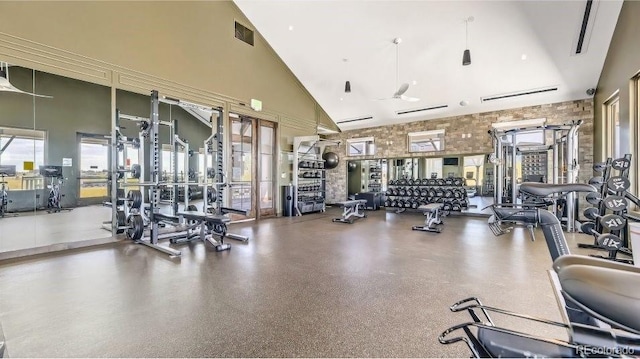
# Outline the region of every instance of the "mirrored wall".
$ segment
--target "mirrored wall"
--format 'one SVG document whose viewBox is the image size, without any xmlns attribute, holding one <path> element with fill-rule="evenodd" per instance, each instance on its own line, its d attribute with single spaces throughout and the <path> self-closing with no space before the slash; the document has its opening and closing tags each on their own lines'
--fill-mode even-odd
<svg viewBox="0 0 640 359">
<path fill-rule="evenodd" d="M 488 162 L 488 154 L 472 154 L 470 155 L 448 155 L 444 157 L 424 157 L 357 160 L 349 160 L 347 166 L 347 182 L 348 196 L 369 192 L 380 193 L 382 197 L 381 204 L 388 197 L 386 193 L 394 193 L 394 184 L 400 180 L 411 181 L 410 183 L 430 183 L 423 180 L 455 178 L 461 179 L 467 203 L 462 212 L 473 213 L 481 213 L 482 208 L 493 203 L 493 165 Z"/>
<path fill-rule="evenodd" d="M 6 63 L 2 63 L 0 101 L 0 183 L 0 215 L 0 252 L 4 252 L 98 238 L 111 237 L 111 233 L 102 229 L 102 221 L 110 221 L 110 210 L 101 204 L 106 197 L 107 187 L 109 135 L 111 126 L 111 99 L 110 88 Z"/>
</svg>

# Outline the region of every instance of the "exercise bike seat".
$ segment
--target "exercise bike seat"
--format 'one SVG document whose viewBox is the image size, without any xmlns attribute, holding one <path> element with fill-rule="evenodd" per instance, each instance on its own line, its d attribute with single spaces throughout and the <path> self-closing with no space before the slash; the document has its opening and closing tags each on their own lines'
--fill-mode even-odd
<svg viewBox="0 0 640 359">
<path fill-rule="evenodd" d="M 532 182 L 525 182 L 520 185 L 519 190 L 529 195 L 545 197 L 553 194 L 569 192 L 597 192 L 597 190 L 594 186 L 587 184 L 580 183 L 566 184 L 552 184 Z"/>
<path fill-rule="evenodd" d="M 581 255 L 563 255 L 556 259 L 553 264 L 553 269 L 557 272 L 571 265 L 588 265 L 619 270 L 629 271 L 640 274 L 640 267 L 604 259 Z"/>
<path fill-rule="evenodd" d="M 599 266 L 580 264 L 573 264 L 561 268 L 558 272 L 558 278 L 564 294 L 585 310 L 593 312 L 599 319 L 614 325 L 617 323 L 636 333 L 640 333 L 640 283 L 640 274 L 635 272 L 608 268 Z"/>
</svg>

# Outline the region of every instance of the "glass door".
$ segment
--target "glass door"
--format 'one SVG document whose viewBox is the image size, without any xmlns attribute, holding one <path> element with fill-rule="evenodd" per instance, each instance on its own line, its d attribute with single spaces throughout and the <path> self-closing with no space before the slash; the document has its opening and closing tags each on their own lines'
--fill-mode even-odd
<svg viewBox="0 0 640 359">
<path fill-rule="evenodd" d="M 260 137 L 259 150 L 260 154 L 259 183 L 259 213 L 260 217 L 274 216 L 276 213 L 274 198 L 275 184 L 274 178 L 275 144 L 275 124 L 271 122 L 262 120 L 259 127 Z"/>
<path fill-rule="evenodd" d="M 79 180 L 79 189 L 78 204 L 83 205 L 101 202 L 108 197 L 109 150 L 109 140 L 105 136 L 95 135 L 79 134 L 80 139 L 79 144 L 80 171 Z"/>
<path fill-rule="evenodd" d="M 253 128 L 254 124 L 251 118 L 235 116 L 231 118 L 231 158 L 232 170 L 230 182 L 230 207 L 235 209 L 248 210 L 248 218 L 256 218 L 255 204 L 254 177 L 255 179 L 254 147 L 254 132 Z"/>
</svg>

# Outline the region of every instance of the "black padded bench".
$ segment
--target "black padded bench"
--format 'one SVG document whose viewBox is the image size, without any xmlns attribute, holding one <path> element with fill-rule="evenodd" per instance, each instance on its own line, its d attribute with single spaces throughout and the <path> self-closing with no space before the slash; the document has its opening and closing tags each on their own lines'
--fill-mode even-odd
<svg viewBox="0 0 640 359">
<path fill-rule="evenodd" d="M 425 220 L 425 225 L 421 226 L 413 226 L 411 230 L 416 230 L 423 231 L 439 233 L 441 232 L 441 228 L 437 226 L 444 224 L 443 223 L 440 217 L 441 215 L 441 210 L 445 205 L 442 203 L 429 203 L 431 204 L 421 205 L 416 209 L 420 211 L 427 217 Z"/>
<path fill-rule="evenodd" d="M 190 241 L 194 239 L 199 239 L 204 242 L 208 242 L 213 245 L 216 251 L 222 251 L 230 249 L 230 245 L 223 242 L 227 232 L 227 225 L 230 221 L 230 218 L 224 215 L 209 214 L 198 211 L 184 211 L 177 214 L 186 220 L 190 224 L 187 228 L 188 235 L 186 241 Z M 219 240 L 216 240 L 213 235 L 219 236 Z"/>
<path fill-rule="evenodd" d="M 337 222 L 346 223 L 352 224 L 356 218 L 365 218 L 364 207 L 368 201 L 364 199 L 357 200 L 351 200 L 339 202 L 335 203 L 344 209 L 341 217 L 332 219 L 333 222 Z"/>
</svg>

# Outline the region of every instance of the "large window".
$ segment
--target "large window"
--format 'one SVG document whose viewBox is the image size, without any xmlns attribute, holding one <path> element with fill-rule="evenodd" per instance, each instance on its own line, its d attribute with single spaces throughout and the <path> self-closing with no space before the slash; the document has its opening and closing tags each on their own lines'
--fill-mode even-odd
<svg viewBox="0 0 640 359">
<path fill-rule="evenodd" d="M 619 95 L 616 90 L 616 93 L 609 98 L 604 104 L 603 109 L 603 122 L 605 150 L 604 157 L 620 158 L 624 154 L 621 148 L 620 143 L 619 101 Z"/>
<path fill-rule="evenodd" d="M 16 165 L 16 176 L 4 178 L 10 190 L 23 190 L 40 189 L 44 188 L 44 181 L 39 175 L 39 166 L 45 165 L 45 157 L 44 153 L 46 133 L 42 131 L 0 127 L 0 165 Z"/>
<path fill-rule="evenodd" d="M 346 143 L 347 151 L 347 156 L 366 156 L 375 154 L 375 145 L 373 137 L 369 137 L 365 138 L 357 138 L 347 139 Z"/>
<path fill-rule="evenodd" d="M 445 130 L 436 130 L 432 131 L 413 132 L 408 133 L 408 142 L 409 152 L 435 152 L 444 150 L 444 140 Z"/>
</svg>

